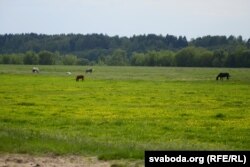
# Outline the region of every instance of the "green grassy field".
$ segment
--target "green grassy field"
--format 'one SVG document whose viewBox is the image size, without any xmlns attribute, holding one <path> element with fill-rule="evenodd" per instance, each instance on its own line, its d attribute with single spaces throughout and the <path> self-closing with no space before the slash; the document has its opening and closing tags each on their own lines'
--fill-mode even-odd
<svg viewBox="0 0 250 167">
<path fill-rule="evenodd" d="M 83 73 L 87 67 L 73 66 L 39 66 L 41 72 L 37 74 L 31 74 L 32 66 L 23 66 L 0 65 L 0 152 L 5 153 L 56 154 L 96 155 L 101 159 L 143 159 L 145 150 L 250 150 L 250 69 L 189 68 L 138 67 L 94 67 L 93 74 L 85 74 L 85 81 L 75 82 L 75 75 Z M 215 78 L 218 72 L 228 71 L 232 76 L 230 80 L 216 81 Z M 66 75 L 66 71 L 72 71 L 71 77 Z"/>
</svg>

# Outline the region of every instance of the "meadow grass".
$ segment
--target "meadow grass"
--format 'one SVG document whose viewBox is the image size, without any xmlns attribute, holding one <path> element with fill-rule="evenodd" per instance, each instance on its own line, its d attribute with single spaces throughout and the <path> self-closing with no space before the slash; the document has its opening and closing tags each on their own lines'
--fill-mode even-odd
<svg viewBox="0 0 250 167">
<path fill-rule="evenodd" d="M 195 68 L 136 67 L 103 67 L 95 66 L 92 74 L 83 74 L 86 67 L 80 66 L 39 66 L 41 72 L 37 74 L 31 74 L 32 66 L 24 66 L 0 65 L 0 148 L 0 152 L 40 154 L 62 154 L 95 155 L 102 159 L 143 159 L 144 150 L 250 150 L 250 69 Z M 230 80 L 218 81 L 214 80 L 217 74 L 224 71 L 229 72 L 232 76 Z M 85 81 L 76 82 L 74 77 L 78 74 L 85 75 Z M 66 71 L 71 71 L 73 75 L 67 76 Z"/>
</svg>

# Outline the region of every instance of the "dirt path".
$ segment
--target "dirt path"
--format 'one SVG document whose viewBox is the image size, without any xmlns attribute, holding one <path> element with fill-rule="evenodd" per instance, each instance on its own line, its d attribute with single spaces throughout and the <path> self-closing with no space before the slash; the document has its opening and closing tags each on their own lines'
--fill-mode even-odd
<svg viewBox="0 0 250 167">
<path fill-rule="evenodd" d="M 96 160 L 98 159 L 94 157 L 68 156 L 35 156 L 19 154 L 7 154 L 5 155 L 0 155 L 0 167 L 109 167 L 112 165 L 108 162 Z"/>
<path fill-rule="evenodd" d="M 143 164 L 140 160 L 140 162 L 132 162 L 112 161 L 101 161 L 99 160 L 95 157 L 72 156 L 34 156 L 23 154 L 0 154 L 0 167 L 123 167 L 128 166 L 135 167 L 139 167 L 143 166 Z"/>
</svg>

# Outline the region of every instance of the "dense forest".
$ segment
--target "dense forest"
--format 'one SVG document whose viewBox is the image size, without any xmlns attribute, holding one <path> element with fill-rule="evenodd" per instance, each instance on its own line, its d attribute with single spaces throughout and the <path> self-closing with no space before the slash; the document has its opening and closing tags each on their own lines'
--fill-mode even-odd
<svg viewBox="0 0 250 167">
<path fill-rule="evenodd" d="M 73 65 L 122 65 L 145 66 L 169 66 L 192 67 L 250 67 L 250 39 L 244 41 L 241 36 L 236 37 L 234 36 L 207 36 L 201 37 L 188 41 L 185 36 L 181 36 L 177 37 L 172 35 L 166 35 L 166 36 L 151 34 L 129 37 L 109 36 L 101 34 L 88 34 L 84 35 L 80 34 L 71 34 L 49 35 L 31 33 L 27 34 L 8 34 L 0 35 L 0 64 L 31 64 L 52 65 L 56 64 Z"/>
</svg>

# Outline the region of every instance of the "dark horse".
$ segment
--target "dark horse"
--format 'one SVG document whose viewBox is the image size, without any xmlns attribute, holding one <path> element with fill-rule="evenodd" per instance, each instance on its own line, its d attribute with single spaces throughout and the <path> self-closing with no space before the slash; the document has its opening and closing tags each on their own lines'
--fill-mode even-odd
<svg viewBox="0 0 250 167">
<path fill-rule="evenodd" d="M 81 78 L 82 82 L 84 79 L 84 75 L 77 75 L 76 77 L 76 81 L 79 81 Z"/>
<path fill-rule="evenodd" d="M 225 76 L 228 80 L 230 76 L 229 73 L 219 73 L 216 78 L 216 80 L 221 79 L 219 80 L 223 80 L 223 79 Z"/>
<path fill-rule="evenodd" d="M 93 71 L 93 69 L 86 69 L 85 73 L 92 73 Z"/>
</svg>

